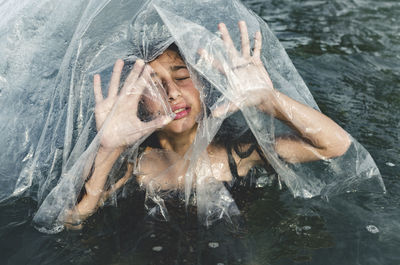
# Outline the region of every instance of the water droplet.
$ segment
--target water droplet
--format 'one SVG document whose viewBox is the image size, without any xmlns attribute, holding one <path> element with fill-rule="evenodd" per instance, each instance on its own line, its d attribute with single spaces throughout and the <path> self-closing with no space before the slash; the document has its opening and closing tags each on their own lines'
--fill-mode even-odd
<svg viewBox="0 0 400 265">
<path fill-rule="evenodd" d="M 159 252 L 164 248 L 161 246 L 154 246 L 152 249 L 154 251 Z"/>
<path fill-rule="evenodd" d="M 151 234 L 150 237 L 151 238 L 155 238 L 157 236 L 155 234 Z"/>
<path fill-rule="evenodd" d="M 219 243 L 217 242 L 209 242 L 208 246 L 211 248 L 218 248 L 219 247 Z"/>
<path fill-rule="evenodd" d="M 366 226 L 367 231 L 369 231 L 369 232 L 374 234 L 379 233 L 379 229 L 375 226 L 373 225 L 370 225 Z"/>
<path fill-rule="evenodd" d="M 392 167 L 396 166 L 395 165 L 395 164 L 390 162 L 386 162 L 386 165 Z"/>
</svg>

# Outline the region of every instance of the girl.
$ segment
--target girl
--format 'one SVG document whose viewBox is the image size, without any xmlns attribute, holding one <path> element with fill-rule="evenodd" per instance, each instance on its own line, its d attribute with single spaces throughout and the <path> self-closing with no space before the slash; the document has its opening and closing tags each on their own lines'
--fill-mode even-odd
<svg viewBox="0 0 400 265">
<path fill-rule="evenodd" d="M 120 59 L 115 64 L 106 99 L 102 96 L 100 76 L 94 75 L 94 85 L 96 125 L 101 134 L 101 142 L 90 179 L 85 184 L 85 193 L 70 214 L 66 222 L 80 227 L 81 221 L 90 216 L 107 197 L 125 184 L 133 172 L 133 164 L 128 164 L 126 174 L 109 191 L 104 191 L 108 175 L 119 156 L 130 146 L 138 142 L 146 136 L 151 135 L 142 145 L 142 153 L 136 176 L 136 180 L 143 189 L 163 191 L 184 189 L 184 172 L 188 169 L 183 158 L 192 145 L 199 130 L 199 122 L 204 115 L 199 89 L 195 87 L 188 68 L 176 45 L 172 45 L 154 60 L 146 64 L 143 60 L 138 59 L 118 93 L 124 62 Z M 351 142 L 349 136 L 340 126 L 323 114 L 294 100 L 274 89 L 272 82 L 260 58 L 261 44 L 261 35 L 258 31 L 254 38 L 254 47 L 252 52 L 245 22 L 241 20 L 238 24 L 241 37 L 241 51 L 237 51 L 226 27 L 223 23 L 218 26 L 225 49 L 233 64 L 229 68 L 215 60 L 204 50 L 199 51 L 203 60 L 211 64 L 229 80 L 232 87 L 236 87 L 235 96 L 239 101 L 229 105 L 223 105 L 213 110 L 211 114 L 216 117 L 221 116 L 225 112 L 234 112 L 240 107 L 254 107 L 261 111 L 282 121 L 297 132 L 298 137 L 277 137 L 273 147 L 280 158 L 290 163 L 299 163 L 341 156 L 346 152 Z M 223 145 L 214 140 L 206 149 L 211 166 L 216 180 L 223 183 L 230 189 L 243 180 L 241 176 L 246 176 L 250 169 L 257 165 L 269 166 L 257 143 L 244 143 Z M 167 97 L 173 116 L 164 115 L 147 122 L 140 118 L 138 112 L 143 91 L 150 85 L 161 84 Z M 244 86 L 250 84 L 255 85 L 249 94 Z M 161 179 L 160 172 L 167 172 Z"/>
</svg>

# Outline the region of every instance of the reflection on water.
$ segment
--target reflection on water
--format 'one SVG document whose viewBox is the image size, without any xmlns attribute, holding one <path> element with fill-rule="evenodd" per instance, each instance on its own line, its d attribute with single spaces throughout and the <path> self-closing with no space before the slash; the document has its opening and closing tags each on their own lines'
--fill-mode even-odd
<svg viewBox="0 0 400 265">
<path fill-rule="evenodd" d="M 332 198 L 327 202 L 319 198 L 308 200 L 295 199 L 286 191 L 265 191 L 244 208 L 246 223 L 233 227 L 222 223 L 209 230 L 199 227 L 194 216 L 178 215 L 176 222 L 155 224 L 150 221 L 144 222 L 137 216 L 143 216 L 139 201 L 131 198 L 121 202 L 119 208 L 106 208 L 96 214 L 82 232 L 69 231 L 54 235 L 41 234 L 31 227 L 30 222 L 36 204 L 28 199 L 4 202 L 0 207 L 0 259 L 10 264 L 230 264 L 400 264 L 400 213 L 397 208 L 400 202 L 400 144 L 400 20 L 400 1 L 346 0 L 320 1 L 282 0 L 250 0 L 244 2 L 267 21 L 286 49 L 323 111 L 339 123 L 368 149 L 382 171 L 388 194 L 346 194 Z"/>
</svg>

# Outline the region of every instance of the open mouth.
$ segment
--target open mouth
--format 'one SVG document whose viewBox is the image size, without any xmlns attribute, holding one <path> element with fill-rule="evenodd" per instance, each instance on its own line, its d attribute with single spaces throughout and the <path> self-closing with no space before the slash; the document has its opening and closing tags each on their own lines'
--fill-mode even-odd
<svg viewBox="0 0 400 265">
<path fill-rule="evenodd" d="M 180 108 L 173 111 L 175 113 L 175 117 L 174 120 L 176 120 L 186 117 L 189 113 L 191 109 L 190 107 L 182 107 L 184 108 Z"/>
</svg>

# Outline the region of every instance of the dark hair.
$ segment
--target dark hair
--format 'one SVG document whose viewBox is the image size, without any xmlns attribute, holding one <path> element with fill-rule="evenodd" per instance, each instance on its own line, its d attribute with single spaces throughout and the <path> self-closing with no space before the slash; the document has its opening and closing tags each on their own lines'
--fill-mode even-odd
<svg viewBox="0 0 400 265">
<path fill-rule="evenodd" d="M 175 42 L 171 44 L 166 50 L 174 51 L 175 52 L 182 58 L 183 58 L 181 53 L 178 47 Z"/>
</svg>

